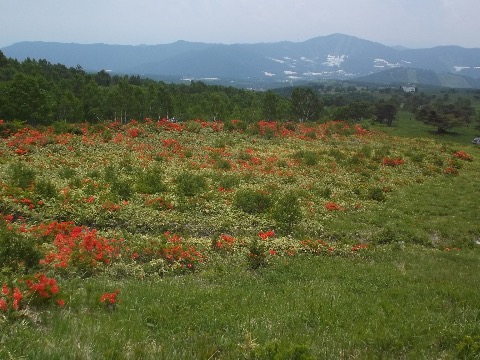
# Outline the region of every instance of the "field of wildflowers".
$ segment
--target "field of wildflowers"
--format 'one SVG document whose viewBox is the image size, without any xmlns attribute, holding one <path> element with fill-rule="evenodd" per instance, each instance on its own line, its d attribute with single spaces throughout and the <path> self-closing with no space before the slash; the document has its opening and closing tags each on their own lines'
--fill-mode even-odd
<svg viewBox="0 0 480 360">
<path fill-rule="evenodd" d="M 218 264 L 232 262 L 256 270 L 276 261 L 289 261 L 301 256 L 319 256 L 350 258 L 363 257 L 381 244 L 393 243 L 397 246 L 420 244 L 442 250 L 458 249 L 458 243 L 436 228 L 419 237 L 398 236 L 395 230 L 383 229 L 349 232 L 328 225 L 345 222 L 380 209 L 390 197 L 406 188 L 427 184 L 433 179 L 444 177 L 461 177 L 463 169 L 478 165 L 479 156 L 470 149 L 437 143 L 433 140 L 398 138 L 339 121 L 320 124 L 261 122 L 247 125 L 235 120 L 227 123 L 196 120 L 183 123 L 147 120 L 143 122 L 72 125 L 69 132 L 56 133 L 52 127 L 39 129 L 26 128 L 14 133 L 2 132 L 0 146 L 0 247 L 1 277 L 0 314 L 4 325 L 24 319 L 33 319 L 35 311 L 51 307 L 68 308 L 70 295 L 62 289 L 62 282 L 99 277 L 110 279 L 161 279 L 171 274 L 190 274 L 209 270 Z M 113 285 L 92 296 L 106 309 L 114 310 L 126 291 Z M 469 242 L 472 246 L 480 234 L 472 232 Z"/>
</svg>

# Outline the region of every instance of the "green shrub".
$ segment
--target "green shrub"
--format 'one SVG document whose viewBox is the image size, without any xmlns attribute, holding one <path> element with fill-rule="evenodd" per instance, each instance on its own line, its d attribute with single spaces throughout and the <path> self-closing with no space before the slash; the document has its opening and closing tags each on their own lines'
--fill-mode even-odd
<svg viewBox="0 0 480 360">
<path fill-rule="evenodd" d="M 58 190 L 53 182 L 47 179 L 42 179 L 38 181 L 37 181 L 35 185 L 35 189 L 36 193 L 42 197 L 44 199 L 49 199 L 56 198 L 58 195 Z"/>
<path fill-rule="evenodd" d="M 221 158 L 217 158 L 215 161 L 214 166 L 215 169 L 222 170 L 230 170 L 231 168 L 231 163 L 227 160 Z"/>
<path fill-rule="evenodd" d="M 255 238 L 255 239 L 251 241 L 248 247 L 249 251 L 247 255 L 247 259 L 250 269 L 254 270 L 258 269 L 267 265 L 266 254 L 267 256 L 267 248 L 265 244 L 260 239 Z"/>
<path fill-rule="evenodd" d="M 68 166 L 64 166 L 59 170 L 58 174 L 61 179 L 68 180 L 76 176 L 76 170 Z"/>
<path fill-rule="evenodd" d="M 41 257 L 39 250 L 37 248 L 37 244 L 31 239 L 23 237 L 23 236 L 12 231 L 7 230 L 4 225 L 0 225 L 0 263 L 3 271 L 18 271 L 22 269 L 26 272 L 31 269 L 37 266 Z"/>
<path fill-rule="evenodd" d="M 319 157 L 317 153 L 312 151 L 306 150 L 300 150 L 293 154 L 294 158 L 299 159 L 301 160 L 303 164 L 310 166 L 312 166 L 317 165 L 319 161 Z"/>
<path fill-rule="evenodd" d="M 373 187 L 368 190 L 367 198 L 371 200 L 380 201 L 385 201 L 386 198 L 385 193 L 382 188 L 378 187 Z"/>
<path fill-rule="evenodd" d="M 185 128 L 188 132 L 199 133 L 202 127 L 201 128 L 201 124 L 196 121 L 192 120 L 191 120 L 187 122 Z"/>
<path fill-rule="evenodd" d="M 11 183 L 14 186 L 24 189 L 30 186 L 34 182 L 36 174 L 35 170 L 31 169 L 22 163 L 20 162 L 15 162 L 10 165 L 8 169 L 8 176 Z"/>
<path fill-rule="evenodd" d="M 272 217 L 274 220 L 278 229 L 282 232 L 291 233 L 295 225 L 296 225 L 301 221 L 302 217 L 302 213 L 301 208 L 297 194 L 293 193 L 287 193 L 279 198 L 275 204 L 272 209 Z"/>
<path fill-rule="evenodd" d="M 112 194 L 114 194 L 123 200 L 127 200 L 130 199 L 134 192 L 133 186 L 132 186 L 131 182 L 127 179 L 116 179 L 115 181 L 110 184 L 110 190 Z"/>
<path fill-rule="evenodd" d="M 177 193 L 183 196 L 191 197 L 197 195 L 203 191 L 207 187 L 207 183 L 205 177 L 201 175 L 195 174 L 188 172 L 183 172 L 178 175 L 175 179 Z"/>
<path fill-rule="evenodd" d="M 165 191 L 166 187 L 162 181 L 162 172 L 157 168 L 152 168 L 154 169 L 147 170 L 141 173 L 138 178 L 135 185 L 136 191 L 140 193 L 146 194 L 150 194 L 159 193 Z"/>
<path fill-rule="evenodd" d="M 225 175 L 227 176 L 222 176 L 219 181 L 219 187 L 226 189 L 232 189 L 236 187 L 240 182 L 240 180 L 238 176 L 232 175 Z"/>
<path fill-rule="evenodd" d="M 252 214 L 256 214 L 265 212 L 271 207 L 272 203 L 270 196 L 266 193 L 262 191 L 249 189 L 239 189 L 235 195 L 234 202 L 234 206 L 247 213 Z"/>
</svg>

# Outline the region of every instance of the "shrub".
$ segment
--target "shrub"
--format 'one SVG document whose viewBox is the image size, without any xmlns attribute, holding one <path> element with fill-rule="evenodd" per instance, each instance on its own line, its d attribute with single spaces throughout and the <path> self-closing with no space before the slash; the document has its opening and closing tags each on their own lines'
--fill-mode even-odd
<svg viewBox="0 0 480 360">
<path fill-rule="evenodd" d="M 283 232 L 291 233 L 295 225 L 296 225 L 301 221 L 302 217 L 302 213 L 298 197 L 295 193 L 287 193 L 279 198 L 274 206 L 272 210 L 272 217 L 274 220 L 278 229 Z"/>
<path fill-rule="evenodd" d="M 195 174 L 188 172 L 183 172 L 178 175 L 175 179 L 176 189 L 179 195 L 190 197 L 196 195 L 201 192 L 207 187 L 207 183 L 205 179 L 202 175 Z"/>
<path fill-rule="evenodd" d="M 146 194 L 150 194 L 159 193 L 165 191 L 166 187 L 162 181 L 162 174 L 159 168 L 155 168 L 150 170 L 145 171 L 140 174 L 135 185 L 136 191 L 140 193 Z"/>
<path fill-rule="evenodd" d="M 117 196 L 122 200 L 126 200 L 130 199 L 134 192 L 134 190 L 130 181 L 126 179 L 117 179 L 110 184 L 110 189 L 111 193 Z"/>
<path fill-rule="evenodd" d="M 234 205 L 241 210 L 247 213 L 252 214 L 262 213 L 268 210 L 271 206 L 272 202 L 268 194 L 262 191 L 255 190 L 249 189 L 239 189 L 235 195 L 234 201 Z"/>
<path fill-rule="evenodd" d="M 299 150 L 293 155 L 295 159 L 300 159 L 305 165 L 312 166 L 317 165 L 319 161 L 319 157 L 317 153 L 312 151 Z"/>
<path fill-rule="evenodd" d="M 22 269 L 26 271 L 35 267 L 39 262 L 41 255 L 34 241 L 14 232 L 7 230 L 4 225 L 0 225 L 0 263 L 3 269 L 3 270 L 16 271 Z"/>
<path fill-rule="evenodd" d="M 32 184 L 35 179 L 36 174 L 34 170 L 29 168 L 21 162 L 15 162 L 10 165 L 8 169 L 8 174 L 11 184 L 14 186 L 24 189 L 28 187 Z"/>
<path fill-rule="evenodd" d="M 240 182 L 240 180 L 238 176 L 231 175 L 227 175 L 220 178 L 219 183 L 219 187 L 225 189 L 232 189 L 236 187 Z"/>
<path fill-rule="evenodd" d="M 256 238 L 251 241 L 248 247 L 249 250 L 247 259 L 250 269 L 255 270 L 259 268 L 267 265 L 266 255 L 267 253 L 267 248 L 264 243 Z"/>
<path fill-rule="evenodd" d="M 35 189 L 36 193 L 40 195 L 43 199 L 49 199 L 56 198 L 58 194 L 58 190 L 53 182 L 47 179 L 40 179 L 35 185 Z"/>
<path fill-rule="evenodd" d="M 371 200 L 380 201 L 385 201 L 386 198 L 383 189 L 379 187 L 373 187 L 368 190 L 367 198 Z"/>
<path fill-rule="evenodd" d="M 216 158 L 215 161 L 214 165 L 215 169 L 224 170 L 230 170 L 231 168 L 231 163 L 227 160 L 220 158 Z"/>
</svg>

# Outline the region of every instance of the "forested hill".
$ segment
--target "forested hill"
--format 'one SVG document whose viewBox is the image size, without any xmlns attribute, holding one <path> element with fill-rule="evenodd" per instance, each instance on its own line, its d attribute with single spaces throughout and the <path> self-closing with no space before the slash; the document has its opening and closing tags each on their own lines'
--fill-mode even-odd
<svg viewBox="0 0 480 360">
<path fill-rule="evenodd" d="M 0 119 L 26 121 L 32 124 L 46 124 L 60 120 L 93 122 L 106 119 L 120 119 L 125 120 L 151 118 L 155 119 L 175 117 L 180 120 L 200 118 L 210 119 L 263 117 L 263 106 L 265 94 L 231 87 L 209 86 L 201 82 L 192 82 L 188 84 L 168 84 L 148 79 L 143 79 L 138 76 L 125 76 L 111 75 L 107 72 L 88 73 L 79 67 L 73 68 L 58 64 L 52 64 L 45 60 L 35 60 L 27 59 L 21 62 L 5 57 L 0 51 Z M 288 99 L 269 93 L 278 108 L 288 108 Z"/>
<path fill-rule="evenodd" d="M 88 73 L 80 67 L 70 68 L 60 64 L 52 64 L 45 60 L 35 60 L 27 59 L 21 62 L 7 57 L 0 51 L 0 121 L 19 121 L 34 125 L 48 125 L 57 121 L 78 122 L 94 122 L 117 119 L 123 121 L 151 119 L 156 120 L 165 118 L 180 121 L 199 119 L 211 121 L 241 120 L 245 123 L 253 123 L 262 120 L 307 121 L 374 119 L 391 124 L 400 108 L 413 112 L 420 106 L 431 103 L 435 97 L 422 94 L 406 94 L 399 88 L 379 90 L 370 90 L 340 83 L 333 85 L 318 84 L 310 87 L 292 87 L 264 92 L 207 84 L 195 80 L 187 84 L 169 84 L 139 77 L 113 75 L 103 70 L 96 73 Z M 459 105 L 470 108 L 470 104 L 466 102 Z"/>
</svg>

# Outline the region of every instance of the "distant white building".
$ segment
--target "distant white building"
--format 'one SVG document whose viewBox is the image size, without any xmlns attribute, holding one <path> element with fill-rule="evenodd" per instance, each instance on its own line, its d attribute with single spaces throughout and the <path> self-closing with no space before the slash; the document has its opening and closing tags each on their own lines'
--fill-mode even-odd
<svg viewBox="0 0 480 360">
<path fill-rule="evenodd" d="M 402 86 L 402 90 L 405 92 L 410 93 L 415 93 L 416 91 L 416 87 L 414 86 Z"/>
</svg>

